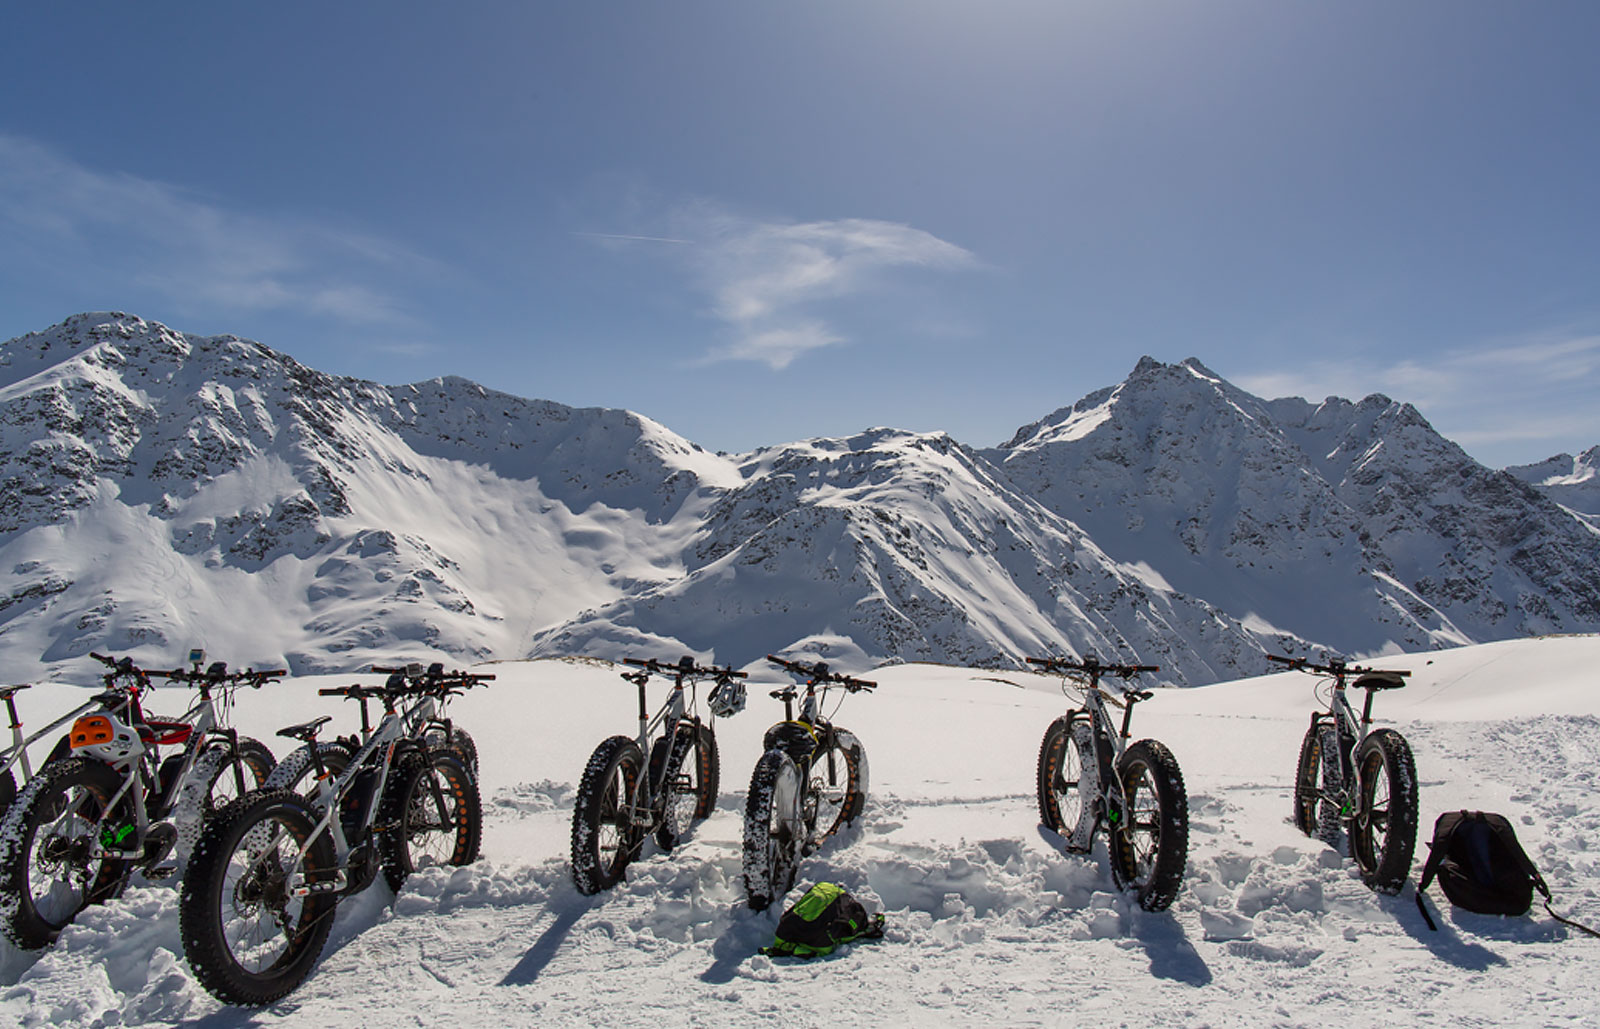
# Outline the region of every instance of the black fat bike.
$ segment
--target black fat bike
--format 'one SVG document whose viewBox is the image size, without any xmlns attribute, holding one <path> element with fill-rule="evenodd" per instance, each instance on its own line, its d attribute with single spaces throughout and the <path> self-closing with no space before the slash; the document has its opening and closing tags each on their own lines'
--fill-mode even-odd
<svg viewBox="0 0 1600 1029">
<path fill-rule="evenodd" d="M 281 729 L 278 734 L 302 742 L 313 774 L 306 796 L 285 787 L 253 791 L 225 808 L 205 827 L 179 897 L 180 930 L 186 957 L 199 983 L 225 1004 L 259 1006 L 283 997 L 304 982 L 325 944 L 339 899 L 366 890 L 381 871 L 391 888 L 398 890 L 411 872 L 428 865 L 465 865 L 477 859 L 481 837 L 481 808 L 477 784 L 461 757 L 449 748 L 430 745 L 425 731 L 445 699 L 492 677 L 457 672 L 454 676 L 412 677 L 398 671 L 381 687 L 358 685 L 319 690 L 319 694 L 361 701 L 364 740 L 338 771 L 326 762 L 316 736 L 331 715 Z M 369 699 L 382 703 L 383 717 L 370 728 L 366 710 Z"/>
<path fill-rule="evenodd" d="M 1063 675 L 1063 691 L 1079 690 L 1084 703 L 1051 723 L 1040 746 L 1037 770 L 1038 801 L 1042 824 L 1063 837 L 1067 851 L 1089 853 L 1097 830 L 1106 829 L 1112 878 L 1120 889 L 1133 892 L 1142 908 L 1154 912 L 1169 908 L 1179 890 L 1187 856 L 1188 816 L 1185 786 L 1179 766 L 1168 748 L 1151 738 L 1128 743 L 1133 706 L 1153 696 L 1152 692 L 1124 687 L 1116 697 L 1101 682 L 1108 675 L 1127 680 L 1140 673 L 1159 671 L 1157 666 L 1103 665 L 1092 654 L 1079 659 L 1027 658 L 1046 672 Z M 1119 727 L 1109 708 L 1123 708 Z"/>
<path fill-rule="evenodd" d="M 743 871 L 749 908 L 760 911 L 782 898 L 794 884 L 799 861 L 863 813 L 868 789 L 868 760 L 863 746 L 852 732 L 834 724 L 822 704 L 828 690 L 836 688 L 852 693 L 875 688 L 877 683 L 832 672 L 822 661 L 809 665 L 768 655 L 767 660 L 806 680 L 803 698 L 793 683 L 769 694 L 784 703 L 784 719 L 767 730 L 763 742 L 764 751 L 753 771 L 747 802 L 744 828 Z M 799 718 L 794 715 L 795 700 L 801 699 Z"/>
<path fill-rule="evenodd" d="M 653 660 L 624 659 L 640 671 L 622 673 L 622 678 L 638 687 L 638 737 L 616 735 L 601 742 L 586 764 L 576 795 L 571 837 L 571 870 L 576 887 L 581 894 L 592 895 L 616 885 L 650 836 L 664 850 L 671 850 L 687 835 L 694 822 L 711 815 L 719 788 L 720 764 L 712 723 L 717 716 L 730 717 L 745 707 L 744 674 L 729 667 L 699 666 L 686 654 L 676 665 Z M 651 716 L 645 690 L 652 675 L 664 676 L 674 684 L 661 707 Z M 707 680 L 713 684 L 707 700 L 712 719 L 703 722 L 697 713 L 697 685 Z"/>
<path fill-rule="evenodd" d="M 139 669 L 130 659 L 91 654 L 110 669 L 102 678 L 106 688 L 92 698 L 93 713 L 80 714 L 57 749 L 17 796 L 0 827 L 0 932 L 22 949 L 37 949 L 49 944 L 82 909 L 118 896 L 136 871 L 155 881 L 174 875 L 205 821 L 226 801 L 263 782 L 275 763 L 267 747 L 224 726 L 234 691 L 242 685 L 258 687 L 285 674 L 285 670 L 230 672 L 221 661 L 202 669 L 204 652 L 191 651 L 192 669 L 167 671 Z M 143 710 L 156 678 L 185 683 L 198 690 L 198 699 L 176 720 L 152 717 Z"/>
<path fill-rule="evenodd" d="M 1372 728 L 1372 704 L 1377 691 L 1403 687 L 1409 671 L 1385 670 L 1349 665 L 1337 657 L 1319 665 L 1303 659 L 1267 654 L 1268 660 L 1329 680 L 1325 710 L 1314 711 L 1302 743 L 1296 770 L 1293 817 L 1297 828 L 1338 848 L 1343 834 L 1365 884 L 1380 893 L 1395 894 L 1405 885 L 1413 857 L 1419 814 L 1419 796 L 1413 755 L 1407 740 L 1393 728 Z M 1368 691 L 1359 719 L 1347 698 L 1347 685 Z"/>
</svg>

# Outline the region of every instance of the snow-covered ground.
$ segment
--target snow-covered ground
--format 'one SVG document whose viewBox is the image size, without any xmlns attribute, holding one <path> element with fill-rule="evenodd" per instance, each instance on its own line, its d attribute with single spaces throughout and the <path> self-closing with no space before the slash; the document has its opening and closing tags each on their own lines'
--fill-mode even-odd
<svg viewBox="0 0 1600 1029">
<path fill-rule="evenodd" d="M 221 1008 L 192 979 L 181 954 L 173 885 L 133 887 L 122 900 L 84 913 L 43 956 L 0 953 L 0 1024 L 161 1025 L 198 1020 L 209 1026 L 918 1024 L 1273 1026 L 1332 1024 L 1600 1025 L 1600 941 L 1571 933 L 1542 914 L 1509 920 L 1445 909 L 1438 933 L 1424 927 L 1409 887 L 1398 897 L 1378 897 L 1364 887 L 1348 861 L 1289 822 L 1292 771 L 1313 698 L 1314 679 L 1293 673 L 1159 694 L 1135 713 L 1134 734 L 1167 742 L 1181 764 L 1190 798 L 1190 852 L 1181 894 L 1169 913 L 1143 913 L 1113 889 L 1102 842 L 1091 856 L 1070 855 L 1039 825 L 1032 791 L 1038 738 L 1065 704 L 1054 679 L 915 664 L 877 670 L 878 692 L 848 697 L 835 720 L 856 730 L 871 756 L 871 800 L 860 827 L 802 863 L 800 884 L 833 879 L 887 913 L 887 936 L 808 963 L 757 955 L 779 914 L 746 910 L 739 869 L 740 812 L 762 732 L 782 711 L 756 687 L 748 711 L 718 727 L 724 785 L 718 811 L 674 854 L 646 853 L 620 887 L 592 899 L 577 895 L 566 868 L 573 788 L 590 750 L 607 735 L 632 732 L 633 690 L 602 662 L 497 663 L 495 684 L 456 702 L 451 712 L 477 737 L 484 773 L 485 857 L 473 866 L 414 875 L 397 899 L 381 882 L 343 905 L 321 964 L 299 991 L 262 1012 Z M 1557 909 L 1600 925 L 1600 636 L 1516 640 L 1384 660 L 1414 672 L 1408 688 L 1378 697 L 1377 717 L 1405 732 L 1415 752 L 1423 802 L 1418 867 L 1436 815 L 1460 807 L 1506 812 L 1555 893 Z M 286 754 L 274 727 L 330 710 L 344 731 L 355 717 L 313 693 L 330 678 L 302 678 L 242 697 L 235 722 Z M 63 687 L 23 694 L 24 717 L 37 724 L 85 690 Z"/>
</svg>

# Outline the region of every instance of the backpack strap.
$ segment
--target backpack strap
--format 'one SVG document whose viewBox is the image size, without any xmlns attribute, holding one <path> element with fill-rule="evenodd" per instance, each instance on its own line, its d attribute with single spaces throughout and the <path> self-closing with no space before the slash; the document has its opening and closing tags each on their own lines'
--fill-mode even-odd
<svg viewBox="0 0 1600 1029">
<path fill-rule="evenodd" d="M 1423 893 L 1435 877 L 1442 858 L 1443 849 L 1434 846 L 1434 842 L 1430 840 L 1429 845 L 1430 851 L 1421 873 L 1415 895 L 1416 904 L 1423 919 L 1431 931 L 1437 931 L 1437 925 L 1429 914 L 1423 902 Z"/>
<path fill-rule="evenodd" d="M 1514 855 L 1520 859 L 1519 863 L 1531 878 L 1532 883 L 1544 899 L 1544 906 L 1548 914 L 1558 922 L 1576 929 L 1593 937 L 1600 938 L 1600 933 L 1589 927 L 1559 915 L 1551 908 L 1552 895 L 1550 890 L 1530 858 L 1519 844 L 1510 848 Z M 1514 833 L 1510 840 L 1515 843 Z"/>
<path fill-rule="evenodd" d="M 1550 906 L 1547 900 L 1544 905 L 1547 912 L 1558 922 L 1576 929 L 1593 937 L 1600 938 L 1600 932 L 1579 923 L 1566 918 L 1556 913 Z"/>
</svg>

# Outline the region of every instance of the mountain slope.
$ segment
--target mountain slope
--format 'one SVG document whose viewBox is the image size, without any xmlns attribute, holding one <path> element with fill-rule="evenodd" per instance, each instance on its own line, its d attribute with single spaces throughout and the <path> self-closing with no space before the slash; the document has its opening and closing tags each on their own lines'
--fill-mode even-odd
<svg viewBox="0 0 1600 1029">
<path fill-rule="evenodd" d="M 702 653 L 745 655 L 793 649 L 858 664 L 885 657 L 971 664 L 1017 664 L 1024 655 L 1091 651 L 1161 665 L 1169 682 L 1212 682 L 1261 646 L 1238 622 L 1107 557 L 1080 529 L 1011 489 L 985 461 L 947 436 L 875 429 L 847 439 L 823 439 L 755 452 L 741 466 L 747 483 L 716 501 L 687 558 L 687 576 L 623 598 L 536 639 L 534 654 L 589 653 L 613 657 L 678 641 Z"/>
<path fill-rule="evenodd" d="M 717 482 L 737 481 L 736 469 L 639 415 L 523 400 L 454 378 L 394 388 L 317 373 L 266 347 L 230 337 L 197 338 L 128 316 L 86 315 L 6 345 L 0 401 L 0 612 L 7 644 L 28 660 L 59 661 L 98 648 L 155 647 L 166 653 L 201 642 L 238 660 L 286 660 L 299 669 L 358 666 L 371 655 L 419 649 L 483 656 L 515 652 L 537 628 L 675 571 L 681 515 L 691 514 Z"/>
<path fill-rule="evenodd" d="M 1532 465 L 1508 467 L 1506 472 L 1531 486 L 1561 505 L 1594 531 L 1600 534 L 1600 445 L 1581 452 L 1577 457 L 1563 453 Z"/>
<path fill-rule="evenodd" d="M 1446 645 L 1538 632 L 1588 630 L 1600 625 L 1600 548 L 1552 503 L 1510 476 L 1484 468 L 1437 434 L 1413 408 L 1374 396 L 1355 404 L 1334 398 L 1318 406 L 1296 398 L 1266 402 L 1230 385 L 1193 359 L 1171 366 L 1145 358 L 1127 380 L 1019 430 L 1012 440 L 986 454 L 1024 491 L 1083 527 L 1108 553 L 1125 562 L 1144 561 L 1177 589 L 1203 597 L 1250 627 L 1269 625 L 1347 653 Z"/>
</svg>

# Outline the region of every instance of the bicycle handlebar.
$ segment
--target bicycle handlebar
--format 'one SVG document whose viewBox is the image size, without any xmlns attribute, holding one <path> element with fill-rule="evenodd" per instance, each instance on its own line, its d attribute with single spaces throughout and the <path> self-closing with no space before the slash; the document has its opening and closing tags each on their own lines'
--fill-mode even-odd
<svg viewBox="0 0 1600 1029">
<path fill-rule="evenodd" d="M 383 697 L 391 692 L 384 687 L 353 684 L 348 686 L 324 688 L 318 688 L 318 694 L 324 696 L 342 696 L 357 699 L 372 697 Z"/>
<path fill-rule="evenodd" d="M 1331 658 L 1324 664 L 1314 663 L 1305 658 L 1294 658 L 1267 653 L 1263 655 L 1270 661 L 1288 666 L 1290 670 L 1304 671 L 1311 674 L 1331 675 L 1340 678 L 1373 674 L 1390 676 L 1407 677 L 1412 673 L 1408 670 L 1383 670 L 1365 666 L 1349 665 L 1339 658 Z"/>
<path fill-rule="evenodd" d="M 694 678 L 713 677 L 721 681 L 748 678 L 748 673 L 734 670 L 731 665 L 726 667 L 710 666 L 698 666 L 690 655 L 684 655 L 677 663 L 666 663 L 654 658 L 645 660 L 628 657 L 623 658 L 623 663 L 644 669 L 648 672 L 679 678 Z"/>
<path fill-rule="evenodd" d="M 1087 655 L 1080 660 L 1060 658 L 1042 658 L 1026 657 L 1026 662 L 1041 666 L 1045 672 L 1064 673 L 1082 672 L 1097 678 L 1101 675 L 1116 675 L 1125 679 L 1141 673 L 1160 671 L 1159 666 L 1153 666 L 1118 664 L 1102 664 L 1092 655 Z"/>
<path fill-rule="evenodd" d="M 765 658 L 770 662 L 792 673 L 804 676 L 813 684 L 830 684 L 843 686 L 850 692 L 874 689 L 878 684 L 872 681 L 857 678 L 829 671 L 828 665 L 824 662 L 817 662 L 809 666 L 802 662 L 792 661 L 769 654 Z"/>
</svg>

